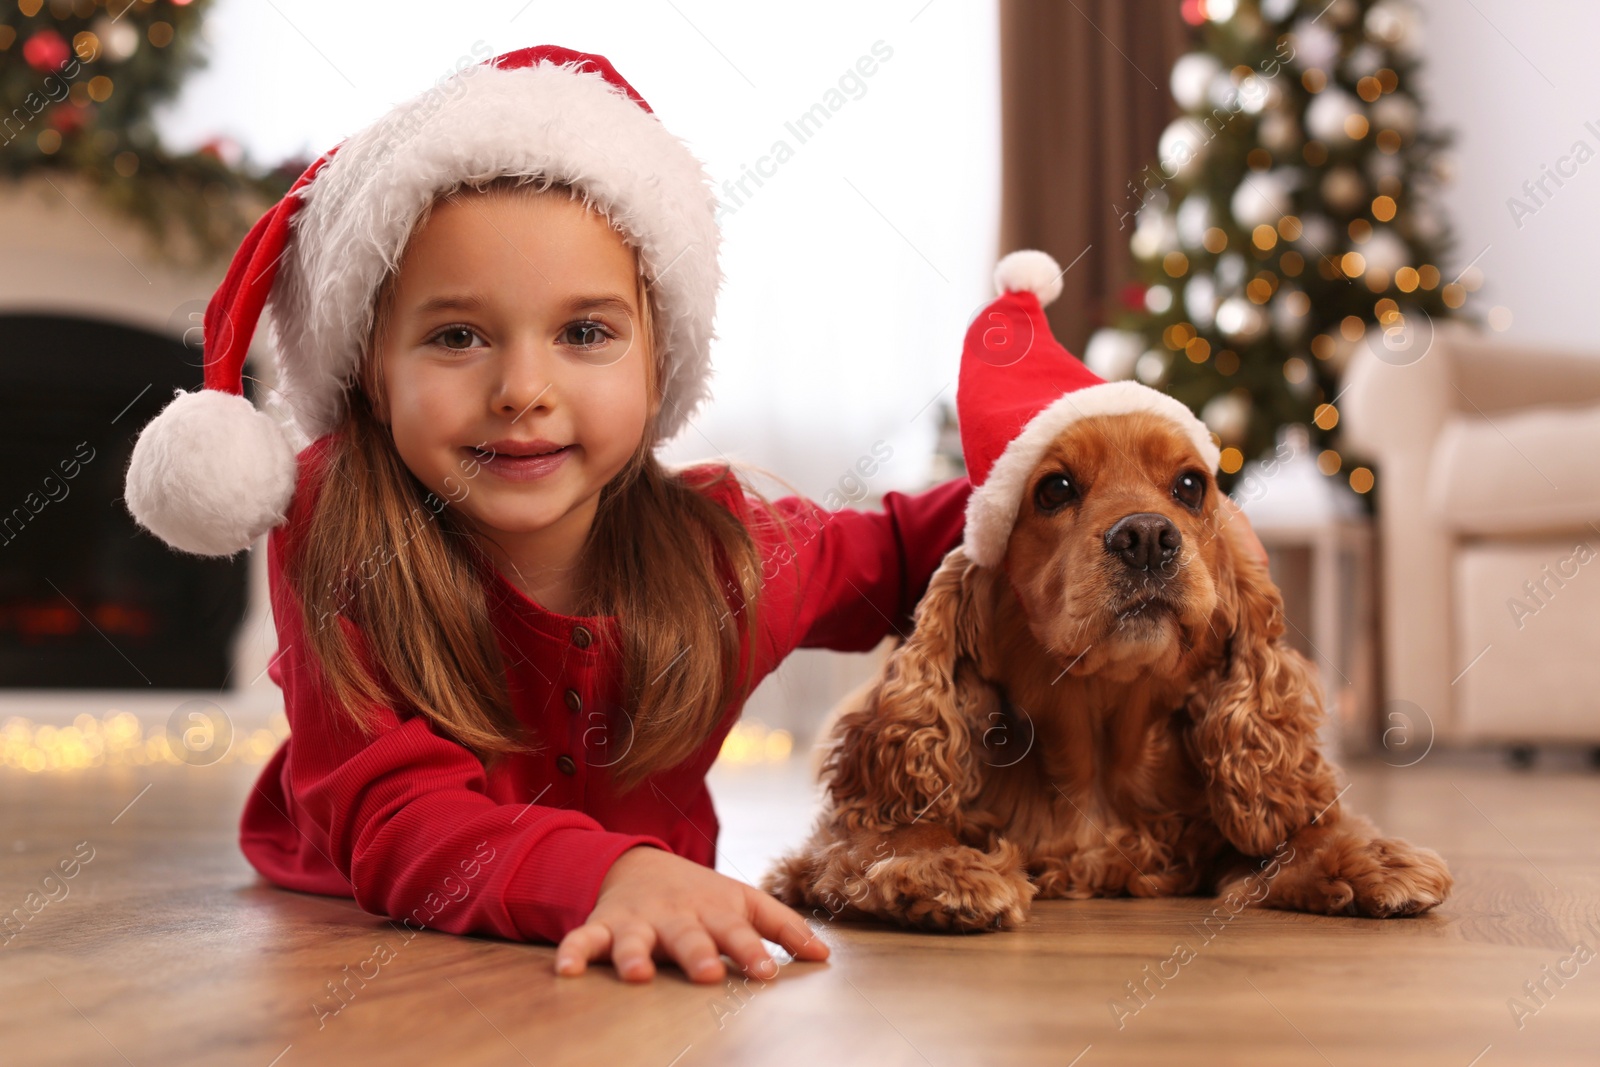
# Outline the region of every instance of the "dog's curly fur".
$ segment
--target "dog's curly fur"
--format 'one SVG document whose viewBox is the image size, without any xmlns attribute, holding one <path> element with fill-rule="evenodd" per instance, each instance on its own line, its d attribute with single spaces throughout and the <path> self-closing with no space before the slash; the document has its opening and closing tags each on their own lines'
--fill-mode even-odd
<svg viewBox="0 0 1600 1067">
<path fill-rule="evenodd" d="M 944 558 L 916 612 L 914 633 L 891 656 L 862 703 L 839 717 L 822 767 L 828 802 L 808 843 L 769 871 L 762 886 L 792 906 L 934 930 L 1006 929 L 1025 921 L 1033 899 L 1240 893 L 1262 906 L 1377 917 L 1417 915 L 1446 899 L 1452 879 L 1438 854 L 1379 834 L 1369 821 L 1342 808 L 1335 772 L 1316 747 L 1322 708 L 1312 666 L 1285 642 L 1281 597 L 1258 557 L 1241 538 L 1210 474 L 1182 433 L 1157 416 L 1133 414 L 1086 418 L 1065 429 L 1035 468 L 1001 567 L 979 568 L 957 547 Z M 1169 524 L 1170 559 L 1137 567 L 1107 539 L 1112 527 L 1130 514 Z M 1043 480 L 1065 474 L 1076 495 L 1066 503 L 1039 494 Z M 1174 489 L 1184 476 L 1189 504 Z"/>
</svg>

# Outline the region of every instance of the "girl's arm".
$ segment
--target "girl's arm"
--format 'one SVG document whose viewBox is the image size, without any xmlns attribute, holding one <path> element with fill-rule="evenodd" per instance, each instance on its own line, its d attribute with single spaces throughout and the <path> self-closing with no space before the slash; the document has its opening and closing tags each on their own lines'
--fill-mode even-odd
<svg viewBox="0 0 1600 1067">
<path fill-rule="evenodd" d="M 280 570 L 278 531 L 269 538 L 269 576 L 280 650 L 268 672 L 283 690 L 291 734 L 276 777 L 266 774 L 248 799 L 241 826 L 241 846 L 254 865 L 273 882 L 295 889 L 338 893 L 344 884 L 364 910 L 394 918 L 409 927 L 555 942 L 587 920 L 611 865 L 627 850 L 643 844 L 668 851 L 667 843 L 651 835 L 611 832 L 583 812 L 531 803 L 502 802 L 487 795 L 485 769 L 466 748 L 434 732 L 422 716 L 402 720 L 390 707 L 371 708 L 377 734 L 367 739 L 328 702 L 308 652 L 298 602 Z M 359 631 L 341 618 L 363 652 Z"/>
<path fill-rule="evenodd" d="M 773 503 L 792 523 L 793 548 L 764 526 L 758 536 L 766 543 L 769 607 L 775 614 L 768 629 L 778 647 L 771 650 L 776 662 L 795 647 L 818 647 L 844 651 L 869 651 L 890 633 L 909 635 L 915 608 L 943 557 L 962 541 L 966 505 L 973 488 L 965 475 L 916 493 L 885 492 L 881 510 L 827 509 L 802 497 L 786 497 Z"/>
</svg>

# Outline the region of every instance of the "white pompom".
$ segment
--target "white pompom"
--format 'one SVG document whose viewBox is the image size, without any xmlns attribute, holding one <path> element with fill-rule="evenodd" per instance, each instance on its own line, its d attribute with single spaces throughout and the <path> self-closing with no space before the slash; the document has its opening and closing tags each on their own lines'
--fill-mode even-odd
<svg viewBox="0 0 1600 1067">
<path fill-rule="evenodd" d="M 995 270 L 994 279 L 997 291 L 1001 293 L 1019 291 L 1033 292 L 1043 305 L 1048 305 L 1060 296 L 1063 289 L 1063 272 L 1053 257 L 1043 251 L 1033 250 L 1021 250 L 1013 252 L 1002 258 Z"/>
<path fill-rule="evenodd" d="M 255 539 L 283 521 L 296 484 L 296 454 L 274 418 L 255 409 L 245 397 L 211 389 L 180 393 L 141 433 L 134 446 L 125 484 L 125 502 L 138 523 L 176 549 L 202 556 L 230 556 L 248 547 Z"/>
</svg>

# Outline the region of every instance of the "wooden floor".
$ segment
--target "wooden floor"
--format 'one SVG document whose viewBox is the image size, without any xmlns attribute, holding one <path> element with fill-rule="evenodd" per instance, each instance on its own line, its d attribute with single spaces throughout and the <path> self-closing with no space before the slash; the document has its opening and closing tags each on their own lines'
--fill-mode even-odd
<svg viewBox="0 0 1600 1067">
<path fill-rule="evenodd" d="M 1248 910 L 1205 931 L 1213 900 L 1042 902 L 1023 930 L 962 936 L 921 935 L 850 923 L 817 924 L 834 951 L 828 964 L 789 963 L 771 983 L 694 986 L 669 967 L 650 985 L 622 984 L 607 966 L 559 981 L 552 973 L 553 948 L 425 932 L 409 942 L 349 901 L 289 893 L 260 884 L 235 847 L 236 815 L 257 768 L 244 765 L 130 767 L 41 774 L 0 770 L 0 910 L 18 909 L 60 860 L 94 855 L 0 950 L 0 1063 L 15 1064 L 566 1064 L 1032 1064 L 1424 1064 L 1450 1067 L 1600 1063 L 1600 943 L 1600 775 L 1579 771 L 1517 773 L 1436 752 L 1414 768 L 1353 768 L 1347 800 L 1393 832 L 1439 848 L 1457 873 L 1458 894 L 1434 915 L 1386 922 Z M 754 881 L 774 853 L 804 833 L 810 789 L 799 758 L 775 775 L 741 767 L 713 778 L 725 827 L 721 869 Z M 373 955 L 385 943 L 394 957 L 320 1026 L 316 1004 L 331 1005 L 326 985 Z M 1523 986 L 1544 983 L 1536 1001 Z"/>
</svg>

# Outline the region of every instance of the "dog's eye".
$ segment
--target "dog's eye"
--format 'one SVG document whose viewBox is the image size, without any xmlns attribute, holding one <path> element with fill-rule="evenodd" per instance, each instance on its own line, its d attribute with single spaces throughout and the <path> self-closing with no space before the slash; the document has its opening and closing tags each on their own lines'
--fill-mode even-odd
<svg viewBox="0 0 1600 1067">
<path fill-rule="evenodd" d="M 1204 475 L 1197 471 L 1189 470 L 1179 474 L 1172 487 L 1172 496 L 1190 510 L 1198 510 L 1205 498 L 1206 482 Z"/>
<path fill-rule="evenodd" d="M 1063 472 L 1053 472 L 1042 477 L 1036 486 L 1034 496 L 1036 504 L 1042 511 L 1049 512 L 1054 511 L 1078 499 L 1080 494 L 1069 476 Z"/>
</svg>

